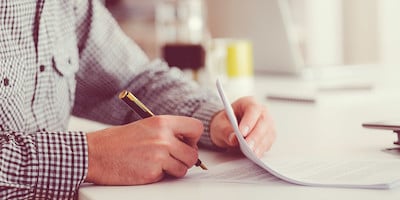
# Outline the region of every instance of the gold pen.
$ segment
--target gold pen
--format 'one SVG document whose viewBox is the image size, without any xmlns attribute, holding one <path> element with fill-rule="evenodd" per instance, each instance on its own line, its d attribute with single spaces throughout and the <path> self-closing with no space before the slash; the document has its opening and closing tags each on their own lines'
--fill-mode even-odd
<svg viewBox="0 0 400 200">
<path fill-rule="evenodd" d="M 119 98 L 125 102 L 128 106 L 134 110 L 137 114 L 143 118 L 147 118 L 155 115 L 138 99 L 130 92 L 126 90 L 124 90 L 119 94 Z M 200 167 L 204 170 L 205 170 L 209 169 L 204 165 L 200 159 L 198 159 L 195 165 L 196 166 Z"/>
</svg>

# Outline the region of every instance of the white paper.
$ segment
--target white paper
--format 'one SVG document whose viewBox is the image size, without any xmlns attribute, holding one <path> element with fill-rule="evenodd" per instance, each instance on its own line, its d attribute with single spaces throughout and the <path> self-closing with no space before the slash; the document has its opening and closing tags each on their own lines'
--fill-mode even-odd
<svg viewBox="0 0 400 200">
<path fill-rule="evenodd" d="M 265 157 L 262 159 L 257 158 L 248 146 L 238 127 L 237 121 L 232 108 L 224 92 L 219 80 L 217 80 L 217 88 L 226 111 L 240 145 L 240 149 L 247 158 L 263 169 L 277 177 L 288 182 L 296 184 L 312 186 L 338 187 L 359 188 L 366 188 L 387 189 L 398 185 L 400 181 L 400 160 L 396 159 L 390 160 L 349 160 L 351 161 L 341 160 L 336 161 L 330 160 L 326 161 L 318 159 L 319 160 L 305 159 L 287 160 Z M 252 179 L 248 177 L 242 177 L 244 182 Z M 245 167 L 242 165 L 238 165 L 237 168 Z M 260 179 L 260 184 L 265 179 Z"/>
<path fill-rule="evenodd" d="M 269 173 L 252 162 L 245 158 L 243 159 L 237 160 L 217 165 L 206 171 L 199 171 L 190 174 L 185 177 L 187 180 L 204 181 L 211 181 L 233 183 L 237 183 L 260 184 L 258 183 L 266 184 L 270 184 L 276 182 L 282 182 L 282 180 L 273 175 Z"/>
</svg>

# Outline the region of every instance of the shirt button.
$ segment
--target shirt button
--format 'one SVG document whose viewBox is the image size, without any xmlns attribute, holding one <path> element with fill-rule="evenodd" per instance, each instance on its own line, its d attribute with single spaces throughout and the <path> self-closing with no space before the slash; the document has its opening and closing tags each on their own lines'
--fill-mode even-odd
<svg viewBox="0 0 400 200">
<path fill-rule="evenodd" d="M 45 70 L 45 66 L 44 65 L 40 65 L 39 70 L 40 68 L 40 72 L 43 72 Z"/>
<path fill-rule="evenodd" d="M 8 78 L 4 78 L 3 81 L 4 86 L 8 86 L 9 84 L 9 79 Z"/>
</svg>

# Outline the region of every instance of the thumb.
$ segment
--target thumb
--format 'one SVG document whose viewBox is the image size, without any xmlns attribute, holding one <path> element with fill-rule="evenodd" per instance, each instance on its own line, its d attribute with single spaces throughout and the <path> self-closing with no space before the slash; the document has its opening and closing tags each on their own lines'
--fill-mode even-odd
<svg viewBox="0 0 400 200">
<path fill-rule="evenodd" d="M 238 140 L 236 136 L 235 132 L 231 132 L 233 133 L 230 133 L 227 139 L 226 143 L 230 146 L 237 146 L 238 144 Z"/>
</svg>

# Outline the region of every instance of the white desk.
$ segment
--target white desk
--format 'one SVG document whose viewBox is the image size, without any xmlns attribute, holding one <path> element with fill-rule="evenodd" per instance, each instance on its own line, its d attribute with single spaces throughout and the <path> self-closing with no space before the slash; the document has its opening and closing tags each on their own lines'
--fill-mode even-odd
<svg viewBox="0 0 400 200">
<path fill-rule="evenodd" d="M 275 122 L 278 138 L 269 154 L 281 155 L 286 157 L 309 156 L 320 156 L 349 158 L 372 157 L 381 159 L 394 158 L 400 158 L 400 153 L 389 153 L 382 151 L 382 149 L 394 146 L 395 134 L 385 131 L 381 131 L 361 128 L 361 123 L 367 121 L 374 121 L 382 119 L 399 119 L 400 107 L 400 90 L 396 91 L 392 84 L 378 79 L 373 90 L 324 92 L 318 92 L 316 96 L 317 102 L 313 104 L 307 103 L 292 103 L 277 101 L 265 101 L 265 95 L 272 90 L 278 88 L 292 89 L 300 87 L 304 80 L 268 77 L 268 79 L 260 78 L 256 79 L 257 96 L 259 100 L 266 103 Z M 210 183 L 186 181 L 185 179 L 176 179 L 148 185 L 122 187 L 82 186 L 80 190 L 80 200 L 122 199 L 236 199 L 348 199 L 398 199 L 400 195 L 400 187 L 390 190 L 343 189 L 300 186 L 282 182 L 274 182 L 264 185 L 228 183 Z M 211 168 L 217 164 L 241 157 L 231 153 L 219 153 L 202 150 L 200 154 L 201 159 Z M 198 168 L 192 168 L 188 173 L 198 170 Z"/>
</svg>

